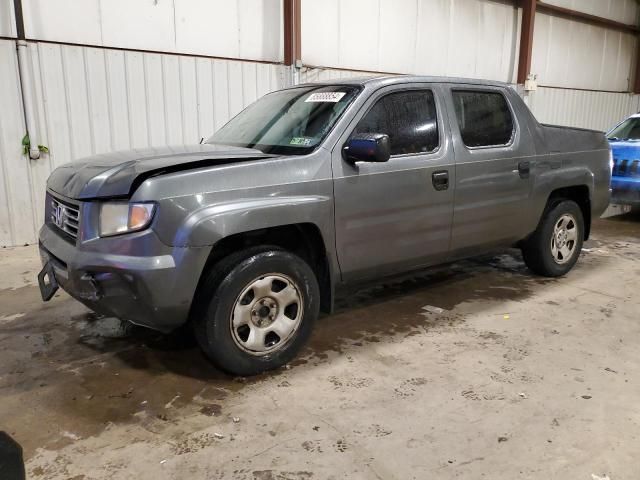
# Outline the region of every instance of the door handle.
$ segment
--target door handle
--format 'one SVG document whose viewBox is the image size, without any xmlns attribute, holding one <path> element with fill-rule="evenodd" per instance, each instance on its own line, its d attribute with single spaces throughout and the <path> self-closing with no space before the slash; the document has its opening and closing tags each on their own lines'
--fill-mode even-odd
<svg viewBox="0 0 640 480">
<path fill-rule="evenodd" d="M 449 185 L 449 175 L 448 171 L 437 171 L 432 174 L 432 181 L 433 185 L 436 190 L 440 191 L 448 189 Z"/>
<path fill-rule="evenodd" d="M 530 170 L 531 166 L 529 161 L 523 161 L 518 164 L 518 172 L 521 178 L 526 179 L 524 178 L 529 178 L 530 174 Z"/>
</svg>

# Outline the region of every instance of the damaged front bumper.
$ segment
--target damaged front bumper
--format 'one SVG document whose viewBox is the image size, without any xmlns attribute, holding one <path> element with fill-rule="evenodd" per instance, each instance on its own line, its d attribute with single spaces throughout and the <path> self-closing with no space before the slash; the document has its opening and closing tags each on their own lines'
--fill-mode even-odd
<svg viewBox="0 0 640 480">
<path fill-rule="evenodd" d="M 207 248 L 191 248 L 171 247 L 162 243 L 152 230 L 116 237 L 95 239 L 89 242 L 77 244 L 63 237 L 46 223 L 40 230 L 39 237 L 40 252 L 43 269 L 39 276 L 43 299 L 51 298 L 59 286 L 73 297 L 98 313 L 115 317 L 164 332 L 172 330 L 186 323 L 199 278 L 209 253 Z"/>
</svg>

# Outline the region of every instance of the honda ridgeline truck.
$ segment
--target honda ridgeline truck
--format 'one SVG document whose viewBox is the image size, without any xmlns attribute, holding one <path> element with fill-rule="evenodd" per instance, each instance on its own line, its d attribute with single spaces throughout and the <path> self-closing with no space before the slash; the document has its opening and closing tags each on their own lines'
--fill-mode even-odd
<svg viewBox="0 0 640 480">
<path fill-rule="evenodd" d="M 540 125 L 514 90 L 502 83 L 446 78 L 397 76 L 300 85 L 270 93 L 246 108 L 203 144 L 138 150 L 99 155 L 62 166 L 52 173 L 47 183 L 45 223 L 39 234 L 43 271 L 38 275 L 44 301 L 50 299 L 59 286 L 92 310 L 164 332 L 191 325 L 201 348 L 216 365 L 232 374 L 249 375 L 283 365 L 292 358 L 308 338 L 319 311 L 331 312 L 336 290 L 346 284 L 389 276 L 512 246 L 522 249 L 526 265 L 536 274 L 554 277 L 566 274 L 576 263 L 594 217 L 600 216 L 610 202 L 611 152 L 603 132 Z"/>
</svg>

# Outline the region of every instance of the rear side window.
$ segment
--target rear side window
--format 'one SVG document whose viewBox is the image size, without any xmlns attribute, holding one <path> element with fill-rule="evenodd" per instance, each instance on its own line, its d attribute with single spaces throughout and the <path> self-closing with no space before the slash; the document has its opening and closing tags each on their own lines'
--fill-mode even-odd
<svg viewBox="0 0 640 480">
<path fill-rule="evenodd" d="M 456 115 L 463 142 L 468 147 L 502 146 L 508 144 L 513 136 L 514 126 L 512 115 L 505 98 L 501 93 L 484 91 L 466 91 L 456 90 L 452 92 Z"/>
<path fill-rule="evenodd" d="M 373 107 L 359 122 L 352 134 L 365 133 L 376 133 L 387 134 L 390 139 L 391 155 L 415 154 L 432 152 L 438 148 L 439 138 L 435 102 L 433 92 L 429 90 L 416 90 L 391 93 L 378 100 Z"/>
</svg>

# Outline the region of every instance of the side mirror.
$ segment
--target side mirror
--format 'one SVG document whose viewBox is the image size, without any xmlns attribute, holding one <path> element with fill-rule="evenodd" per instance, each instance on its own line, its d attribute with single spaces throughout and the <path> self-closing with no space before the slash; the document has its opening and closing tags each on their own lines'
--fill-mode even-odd
<svg viewBox="0 0 640 480">
<path fill-rule="evenodd" d="M 390 156 L 390 143 L 389 136 L 385 134 L 373 133 L 356 134 L 347 141 L 342 150 L 343 158 L 350 163 L 363 162 L 385 162 L 389 160 Z"/>
</svg>

